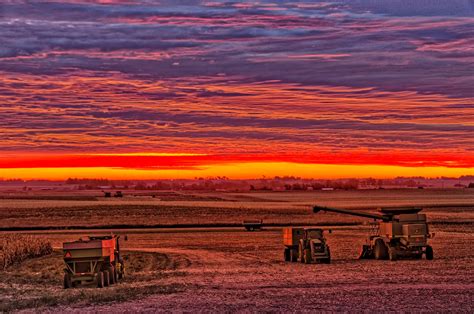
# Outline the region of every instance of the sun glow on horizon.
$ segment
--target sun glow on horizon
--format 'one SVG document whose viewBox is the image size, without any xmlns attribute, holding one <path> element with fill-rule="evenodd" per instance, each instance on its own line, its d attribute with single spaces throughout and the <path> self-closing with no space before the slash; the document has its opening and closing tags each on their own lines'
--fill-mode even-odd
<svg viewBox="0 0 474 314">
<path fill-rule="evenodd" d="M 264 177 L 285 176 L 295 176 L 304 178 L 327 179 L 350 178 L 366 178 L 370 177 L 380 179 L 394 178 L 400 176 L 410 177 L 419 176 L 430 178 L 445 176 L 450 177 L 458 177 L 464 175 L 474 175 L 474 168 L 421 167 L 410 167 L 375 165 L 339 165 L 317 164 L 303 164 L 284 162 L 249 162 L 247 163 L 236 163 L 198 166 L 191 169 L 134 169 L 111 167 L 88 167 L 66 168 L 22 168 L 0 169 L 0 178 L 7 179 L 22 179 L 26 180 L 33 179 L 64 180 L 71 177 L 86 178 L 105 178 L 119 180 L 137 180 L 142 179 L 146 180 L 161 179 L 192 179 L 196 177 L 208 177 L 225 176 L 231 179 L 252 179 Z"/>
</svg>

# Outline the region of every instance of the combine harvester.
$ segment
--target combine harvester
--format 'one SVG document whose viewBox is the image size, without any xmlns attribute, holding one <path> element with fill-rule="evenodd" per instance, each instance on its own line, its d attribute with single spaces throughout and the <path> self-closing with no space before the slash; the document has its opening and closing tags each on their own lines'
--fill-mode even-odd
<svg viewBox="0 0 474 314">
<path fill-rule="evenodd" d="M 362 248 L 359 258 L 362 259 L 394 260 L 404 257 L 421 259 L 424 254 L 427 260 L 432 260 L 434 256 L 432 247 L 428 243 L 428 239 L 435 236 L 429 233 L 425 214 L 420 214 L 421 208 L 384 208 L 380 209 L 380 214 L 373 214 L 348 210 L 326 207 L 316 206 L 313 208 L 314 214 L 322 211 L 339 213 L 344 214 L 374 219 L 376 222 L 366 244 Z"/>
<path fill-rule="evenodd" d="M 95 282 L 97 287 L 101 288 L 116 283 L 124 277 L 124 263 L 120 253 L 119 240 L 120 236 L 116 235 L 108 236 L 93 236 L 82 238 L 77 241 L 63 243 L 64 260 L 65 264 L 64 285 L 65 289 L 77 286 L 78 284 Z"/>
</svg>

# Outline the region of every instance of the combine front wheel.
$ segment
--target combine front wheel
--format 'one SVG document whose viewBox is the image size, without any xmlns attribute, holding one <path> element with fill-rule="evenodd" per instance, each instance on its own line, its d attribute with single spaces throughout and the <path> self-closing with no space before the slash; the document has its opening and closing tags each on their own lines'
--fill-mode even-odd
<svg viewBox="0 0 474 314">
<path fill-rule="evenodd" d="M 397 252 L 396 248 L 392 247 L 390 247 L 389 250 L 389 257 L 390 261 L 396 261 L 397 259 Z"/>
<path fill-rule="evenodd" d="M 383 240 L 381 239 L 377 239 L 375 243 L 375 259 L 380 260 L 384 260 L 388 258 L 388 249 Z"/>
</svg>

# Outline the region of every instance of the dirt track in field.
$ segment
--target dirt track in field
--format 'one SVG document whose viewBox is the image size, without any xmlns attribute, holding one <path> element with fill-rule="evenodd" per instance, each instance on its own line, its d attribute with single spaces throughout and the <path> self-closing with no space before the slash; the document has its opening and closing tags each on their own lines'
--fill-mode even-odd
<svg viewBox="0 0 474 314">
<path fill-rule="evenodd" d="M 126 249 L 132 251 L 160 253 L 166 257 L 145 264 L 159 276 L 153 283 L 165 287 L 178 286 L 183 288 L 171 293 L 158 293 L 119 302 L 98 303 L 88 306 L 83 303 L 66 305 L 44 309 L 58 311 L 158 311 L 309 311 L 318 310 L 351 311 L 471 311 L 474 298 L 474 274 L 472 267 L 474 256 L 472 245 L 474 238 L 472 227 L 463 226 L 455 231 L 438 229 L 433 244 L 435 251 L 435 261 L 418 260 L 386 261 L 356 260 L 360 245 L 364 242 L 365 230 L 361 227 L 343 227 L 335 229 L 328 237 L 333 255 L 333 262 L 329 265 L 319 264 L 311 265 L 286 263 L 282 261 L 281 231 L 276 229 L 253 233 L 233 230 L 217 230 L 205 232 L 197 230 L 149 231 L 130 231 Z M 49 236 L 56 237 L 57 243 L 74 235 L 57 233 Z"/>
</svg>

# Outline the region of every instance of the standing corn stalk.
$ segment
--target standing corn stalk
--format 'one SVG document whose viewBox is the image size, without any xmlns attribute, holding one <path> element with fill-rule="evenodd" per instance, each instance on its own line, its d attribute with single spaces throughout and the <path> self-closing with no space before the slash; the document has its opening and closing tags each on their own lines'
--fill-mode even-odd
<svg viewBox="0 0 474 314">
<path fill-rule="evenodd" d="M 27 259 L 51 254 L 53 250 L 51 245 L 48 241 L 27 235 L 9 234 L 11 235 L 0 235 L 0 269 L 6 270 L 5 269 L 14 264 L 18 264 Z"/>
</svg>

